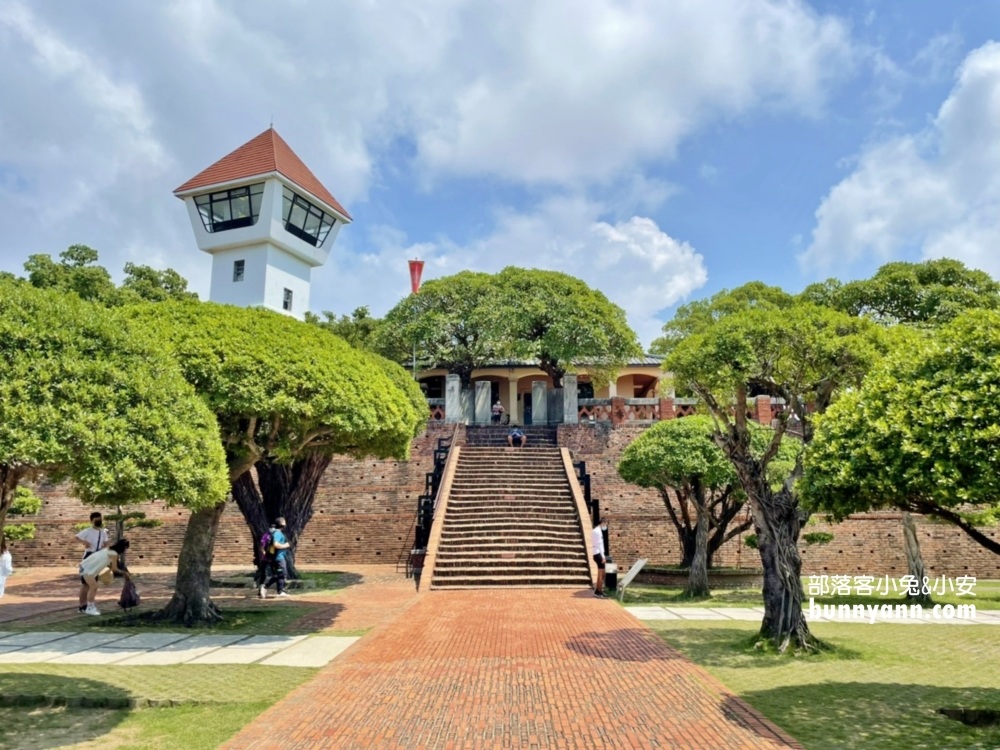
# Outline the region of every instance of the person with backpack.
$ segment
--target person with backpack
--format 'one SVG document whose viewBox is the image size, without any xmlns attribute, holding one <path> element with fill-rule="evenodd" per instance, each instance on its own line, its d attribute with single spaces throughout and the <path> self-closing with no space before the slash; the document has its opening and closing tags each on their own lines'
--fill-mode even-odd
<svg viewBox="0 0 1000 750">
<path fill-rule="evenodd" d="M 290 596 L 285 590 L 285 585 L 288 573 L 287 568 L 287 557 L 290 546 L 285 535 L 286 523 L 284 517 L 278 517 L 275 522 L 277 527 L 273 532 L 268 549 L 273 550 L 273 560 L 271 564 L 272 576 L 259 587 L 259 598 L 266 598 L 267 590 L 272 584 L 276 584 L 277 590 L 277 596 L 282 597 Z"/>
<path fill-rule="evenodd" d="M 267 580 L 273 560 L 274 552 L 272 545 L 272 541 L 274 533 L 277 529 L 276 524 L 271 522 L 267 531 L 260 537 L 257 554 L 257 567 L 254 579 L 255 585 L 259 590 Z M 264 594 L 259 594 L 260 598 L 264 598 Z"/>
</svg>

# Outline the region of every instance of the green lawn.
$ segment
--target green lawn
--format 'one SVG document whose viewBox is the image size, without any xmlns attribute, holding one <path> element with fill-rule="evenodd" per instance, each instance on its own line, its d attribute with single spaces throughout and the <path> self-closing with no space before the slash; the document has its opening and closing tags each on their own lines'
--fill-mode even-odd
<svg viewBox="0 0 1000 750">
<path fill-rule="evenodd" d="M 190 750 L 215 748 L 287 692 L 313 676 L 316 670 L 255 665 L 181 665 L 161 667 L 133 667 L 28 664 L 4 666 L 0 679 L 0 747 L 21 750 L 52 747 L 147 748 Z"/>
<path fill-rule="evenodd" d="M 656 621 L 647 623 L 670 644 L 716 675 L 723 683 L 804 744 L 807 750 L 838 750 L 855 747 L 870 747 L 882 750 L 948 750 L 1000 748 L 1000 725 L 974 729 L 936 713 L 939 708 L 981 708 L 1000 710 L 1000 627 L 972 626 L 813 624 L 812 631 L 837 649 L 833 653 L 806 657 L 778 656 L 752 652 L 747 646 L 758 627 L 757 623 Z"/>
<path fill-rule="evenodd" d="M 762 606 L 761 592 L 756 588 L 716 589 L 710 598 L 694 600 L 682 598 L 682 587 L 674 587 L 640 584 L 633 584 L 626 590 L 624 603 L 630 605 L 698 606 L 725 607 Z M 962 604 L 973 604 L 980 610 L 1000 610 L 1000 580 L 979 580 L 973 589 L 975 596 L 958 596 L 951 592 L 933 598 L 936 603 L 957 605 Z M 834 604 L 893 605 L 903 603 L 904 597 L 866 596 L 830 596 L 814 597 L 817 604 Z M 804 592 L 808 603 L 808 578 L 803 577 Z"/>
</svg>

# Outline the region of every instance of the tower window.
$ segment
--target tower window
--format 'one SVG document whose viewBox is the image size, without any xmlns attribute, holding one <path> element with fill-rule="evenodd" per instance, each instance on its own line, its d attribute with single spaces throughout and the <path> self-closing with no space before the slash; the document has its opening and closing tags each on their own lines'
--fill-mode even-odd
<svg viewBox="0 0 1000 750">
<path fill-rule="evenodd" d="M 283 300 L 282 307 L 284 311 L 291 312 L 293 305 L 293 294 L 292 290 L 285 288 L 283 291 Z"/>
<path fill-rule="evenodd" d="M 194 199 L 206 230 L 212 233 L 254 225 L 258 220 L 264 187 L 264 182 L 251 185 L 197 196 Z"/>
<path fill-rule="evenodd" d="M 287 231 L 306 242 L 317 247 L 322 245 L 336 221 L 334 217 L 288 189 L 284 187 L 283 194 L 283 220 Z"/>
<path fill-rule="evenodd" d="M 245 266 L 245 260 L 235 260 L 233 268 L 233 282 L 241 282 L 244 280 Z"/>
</svg>

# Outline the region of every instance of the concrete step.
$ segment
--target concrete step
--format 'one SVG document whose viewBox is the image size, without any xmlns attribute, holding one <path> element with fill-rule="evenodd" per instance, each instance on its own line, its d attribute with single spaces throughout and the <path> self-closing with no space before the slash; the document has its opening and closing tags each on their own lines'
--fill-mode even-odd
<svg viewBox="0 0 1000 750">
<path fill-rule="evenodd" d="M 438 560 L 469 559 L 481 560 L 485 559 L 501 561 L 508 559 L 526 560 L 545 559 L 552 557 L 563 558 L 567 556 L 575 556 L 585 554 L 584 548 L 580 545 L 563 545 L 552 544 L 526 549 L 518 549 L 511 547 L 498 547 L 494 546 L 487 548 L 476 546 L 464 545 L 460 547 L 451 545 L 440 547 L 438 554 Z"/>
<path fill-rule="evenodd" d="M 573 587 L 590 587 L 589 575 L 584 572 L 577 574 L 552 574 L 548 575 L 536 574 L 485 574 L 449 572 L 445 577 L 435 574 L 432 580 L 431 588 L 458 588 L 465 587 L 472 588 L 495 587 L 537 587 L 550 586 Z"/>
<path fill-rule="evenodd" d="M 508 572 L 543 572 L 562 573 L 566 571 L 579 572 L 586 564 L 586 560 L 581 556 L 574 557 L 527 560 L 509 559 L 500 561 L 464 558 L 443 560 L 437 561 L 436 572 L 442 572 L 457 568 L 468 569 L 489 569 L 492 573 L 502 568 Z"/>
</svg>

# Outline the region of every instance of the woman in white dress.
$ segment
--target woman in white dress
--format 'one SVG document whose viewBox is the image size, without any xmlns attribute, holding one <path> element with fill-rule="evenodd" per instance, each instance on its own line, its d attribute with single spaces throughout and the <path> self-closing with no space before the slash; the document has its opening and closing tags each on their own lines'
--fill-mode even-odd
<svg viewBox="0 0 1000 750">
<path fill-rule="evenodd" d="M 112 572 L 120 572 L 129 579 L 129 573 L 118 568 L 118 555 L 127 550 L 131 544 L 125 539 L 120 539 L 115 543 L 88 556 L 80 564 L 81 581 L 87 588 L 87 606 L 83 613 L 94 616 L 100 615 L 100 611 L 96 608 L 95 602 L 98 586 L 98 576 L 110 567 Z"/>
</svg>

